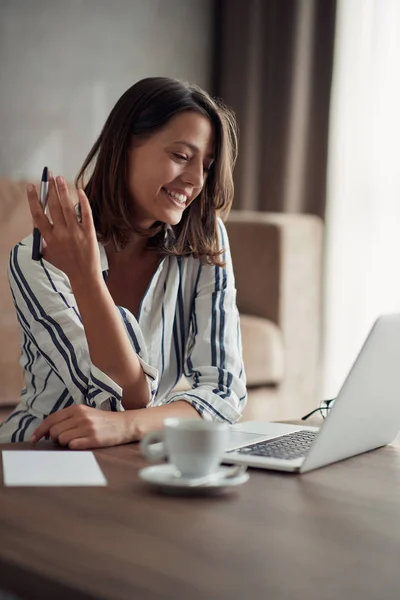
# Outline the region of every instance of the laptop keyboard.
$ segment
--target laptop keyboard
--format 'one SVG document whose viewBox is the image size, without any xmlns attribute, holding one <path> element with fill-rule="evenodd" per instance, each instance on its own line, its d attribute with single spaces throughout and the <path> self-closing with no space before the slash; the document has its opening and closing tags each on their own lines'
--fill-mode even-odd
<svg viewBox="0 0 400 600">
<path fill-rule="evenodd" d="M 298 431 L 290 434 L 286 434 L 277 438 L 255 443 L 241 448 L 234 451 L 240 454 L 290 460 L 304 457 L 308 452 L 315 438 L 317 432 L 303 431 Z"/>
</svg>

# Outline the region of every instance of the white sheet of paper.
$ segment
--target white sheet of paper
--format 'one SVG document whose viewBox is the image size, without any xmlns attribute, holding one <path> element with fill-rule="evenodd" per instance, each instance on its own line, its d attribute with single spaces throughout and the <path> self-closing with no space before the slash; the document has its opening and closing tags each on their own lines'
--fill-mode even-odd
<svg viewBox="0 0 400 600">
<path fill-rule="evenodd" d="M 92 452 L 88 451 L 64 451 L 40 450 L 34 451 L 17 450 L 2 452 L 4 486 L 106 486 L 107 482 Z"/>
</svg>

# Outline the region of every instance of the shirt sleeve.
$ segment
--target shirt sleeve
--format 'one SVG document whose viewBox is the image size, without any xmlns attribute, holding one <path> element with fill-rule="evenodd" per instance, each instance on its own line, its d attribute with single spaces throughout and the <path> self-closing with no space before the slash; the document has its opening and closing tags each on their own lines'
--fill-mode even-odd
<svg viewBox="0 0 400 600">
<path fill-rule="evenodd" d="M 192 389 L 187 392 L 174 393 L 167 398 L 165 403 L 181 400 L 189 402 L 206 420 L 219 420 L 234 423 L 239 419 L 247 401 L 246 380 L 243 363 L 239 316 L 236 304 L 236 291 L 229 244 L 226 230 L 221 220 L 218 220 L 220 244 L 224 251 L 223 256 L 225 267 L 199 264 L 194 293 L 194 299 L 191 314 L 190 331 L 185 360 L 185 376 L 192 384 Z"/>
<path fill-rule="evenodd" d="M 68 278 L 64 273 L 45 260 L 35 261 L 31 259 L 31 236 L 13 248 L 10 255 L 8 274 L 9 282 L 20 325 L 36 348 L 69 391 L 75 403 L 86 405 L 104 410 L 123 411 L 122 400 L 123 389 L 105 373 L 95 366 L 91 361 L 84 328 Z M 150 398 L 157 379 L 157 371 L 145 363 L 145 357 L 138 357 L 148 380 Z"/>
</svg>

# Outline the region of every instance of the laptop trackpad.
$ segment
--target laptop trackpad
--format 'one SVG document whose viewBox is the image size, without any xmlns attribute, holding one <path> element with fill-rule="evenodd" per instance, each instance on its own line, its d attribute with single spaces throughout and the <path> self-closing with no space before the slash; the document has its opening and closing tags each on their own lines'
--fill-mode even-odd
<svg viewBox="0 0 400 600">
<path fill-rule="evenodd" d="M 271 435 L 266 435 L 244 432 L 230 430 L 229 442 L 228 447 L 227 446 L 226 451 L 232 450 L 239 447 L 257 442 L 271 437 Z"/>
</svg>

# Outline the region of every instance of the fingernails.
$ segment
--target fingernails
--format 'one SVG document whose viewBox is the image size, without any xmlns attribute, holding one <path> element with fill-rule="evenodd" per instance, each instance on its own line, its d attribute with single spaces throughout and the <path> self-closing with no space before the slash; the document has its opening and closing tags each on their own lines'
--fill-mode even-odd
<svg viewBox="0 0 400 600">
<path fill-rule="evenodd" d="M 32 435 L 30 439 L 30 442 L 33 444 L 37 442 L 37 437 L 34 435 Z"/>
<path fill-rule="evenodd" d="M 31 184 L 30 183 L 27 187 L 27 191 L 31 193 L 34 189 L 34 186 Z"/>
<path fill-rule="evenodd" d="M 65 183 L 64 178 L 62 176 L 58 176 L 56 179 L 58 184 L 60 185 L 64 185 Z"/>
<path fill-rule="evenodd" d="M 52 171 L 48 171 L 48 175 L 50 179 L 53 179 L 53 175 Z"/>
</svg>

